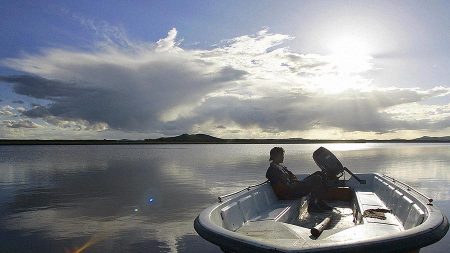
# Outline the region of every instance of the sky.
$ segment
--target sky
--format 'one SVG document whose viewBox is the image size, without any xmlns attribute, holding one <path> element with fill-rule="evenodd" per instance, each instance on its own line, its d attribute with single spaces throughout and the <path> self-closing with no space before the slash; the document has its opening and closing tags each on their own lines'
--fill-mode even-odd
<svg viewBox="0 0 450 253">
<path fill-rule="evenodd" d="M 203 133 L 225 138 L 396 139 L 426 136 L 450 136 L 450 1 L 182 1 L 3 1 L 1 5 L 0 39 L 0 139 L 141 139 L 192 133 Z"/>
</svg>

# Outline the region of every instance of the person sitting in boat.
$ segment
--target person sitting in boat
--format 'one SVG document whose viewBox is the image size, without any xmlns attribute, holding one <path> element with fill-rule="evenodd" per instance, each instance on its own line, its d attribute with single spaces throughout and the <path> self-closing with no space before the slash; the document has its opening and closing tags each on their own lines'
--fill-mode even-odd
<svg viewBox="0 0 450 253">
<path fill-rule="evenodd" d="M 296 199 L 311 194 L 308 209 L 309 211 L 318 212 L 332 209 L 322 199 L 326 191 L 325 177 L 323 173 L 318 171 L 310 175 L 303 180 L 299 180 L 286 166 L 282 165 L 284 158 L 284 149 L 281 147 L 275 147 L 270 150 L 270 165 L 266 173 L 266 178 L 269 179 L 271 185 L 275 193 L 279 199 Z"/>
</svg>

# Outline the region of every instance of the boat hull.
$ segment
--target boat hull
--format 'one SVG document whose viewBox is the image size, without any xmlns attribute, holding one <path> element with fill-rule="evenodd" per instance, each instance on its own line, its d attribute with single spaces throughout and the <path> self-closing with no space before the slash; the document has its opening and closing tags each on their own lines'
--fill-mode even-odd
<svg viewBox="0 0 450 253">
<path fill-rule="evenodd" d="M 289 247 L 282 244 L 276 245 L 266 243 L 262 240 L 256 240 L 253 238 L 239 234 L 231 228 L 226 228 L 220 225 L 217 217 L 217 210 L 232 203 L 237 199 L 246 198 L 244 194 L 233 199 L 212 206 L 204 210 L 194 221 L 194 227 L 198 234 L 205 239 L 219 246 L 225 252 L 307 252 L 366 252 L 370 253 L 385 252 L 418 252 L 421 248 L 439 241 L 447 232 L 449 228 L 449 224 L 447 218 L 435 207 L 430 203 L 420 203 L 422 208 L 426 209 L 427 216 L 425 221 L 421 224 L 411 229 L 407 229 L 392 236 L 380 236 L 372 238 L 367 238 L 359 240 L 338 241 L 333 243 L 328 242 L 320 243 L 313 247 Z M 378 174 L 374 174 L 368 175 L 366 174 L 359 177 L 365 178 L 369 181 L 373 181 L 373 177 L 383 177 Z M 385 181 L 396 187 L 401 187 L 396 180 L 389 181 L 386 177 Z M 411 193 L 410 198 L 418 199 L 421 197 Z M 406 195 L 411 189 L 403 191 Z M 221 213 L 222 221 L 224 218 Z M 251 191 L 246 194 L 252 194 Z"/>
<path fill-rule="evenodd" d="M 211 232 L 202 225 L 199 220 L 199 216 L 198 215 L 194 222 L 194 228 L 201 237 L 214 244 L 220 247 L 224 252 L 229 253 L 233 252 L 240 253 L 248 252 L 249 253 L 264 253 L 287 252 L 310 252 L 333 253 L 359 253 L 363 252 L 368 253 L 407 253 L 418 252 L 422 248 L 437 242 L 443 237 L 449 229 L 448 219 L 444 216 L 442 222 L 439 226 L 425 234 L 419 234 L 406 238 L 388 241 L 381 241 L 368 244 L 364 243 L 358 244 L 351 244 L 343 246 L 324 249 L 316 248 L 317 249 L 306 250 L 298 249 L 300 250 L 286 251 L 281 249 L 265 248 L 229 238 Z"/>
</svg>

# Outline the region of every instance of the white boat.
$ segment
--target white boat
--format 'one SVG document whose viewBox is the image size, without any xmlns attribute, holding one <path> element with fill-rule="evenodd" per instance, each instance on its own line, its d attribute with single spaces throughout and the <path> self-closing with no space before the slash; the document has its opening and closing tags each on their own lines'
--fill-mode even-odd
<svg viewBox="0 0 450 253">
<path fill-rule="evenodd" d="M 418 252 L 421 248 L 439 241 L 447 232 L 449 228 L 448 220 L 434 204 L 431 199 L 408 185 L 389 176 L 376 173 L 354 174 L 350 172 L 352 177 L 339 181 L 330 193 L 327 203 L 333 207 L 333 211 L 318 213 L 308 213 L 308 197 L 295 200 L 278 200 L 269 182 L 247 187 L 240 191 L 220 197 L 218 202 L 202 211 L 194 221 L 194 228 L 201 237 L 217 245 L 225 252 L 390 252 Z M 311 229 L 327 217 L 331 218 L 321 234 L 312 233 Z M 296 175 L 301 179 L 307 175 Z"/>
</svg>

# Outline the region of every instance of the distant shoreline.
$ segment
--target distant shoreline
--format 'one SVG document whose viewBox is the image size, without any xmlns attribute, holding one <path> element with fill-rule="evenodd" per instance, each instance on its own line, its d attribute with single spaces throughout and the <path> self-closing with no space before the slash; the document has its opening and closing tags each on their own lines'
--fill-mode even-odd
<svg viewBox="0 0 450 253">
<path fill-rule="evenodd" d="M 219 141 L 169 141 L 147 140 L 0 140 L 0 145 L 150 145 L 173 144 L 303 144 L 338 143 L 450 143 L 450 140 L 301 140 L 279 139 L 222 139 Z"/>
<path fill-rule="evenodd" d="M 117 140 L 110 140 L 106 139 L 100 140 L 96 139 L 86 140 L 53 140 L 31 139 L 24 140 L 14 139 L 0 139 L 0 145 L 149 145 L 172 144 L 304 144 L 327 143 L 450 143 L 450 137 L 434 137 L 424 136 L 420 138 L 410 140 L 402 139 L 378 140 L 368 140 L 364 139 L 350 140 L 331 140 L 309 139 L 298 138 L 280 139 L 269 138 L 265 139 L 224 139 L 204 134 L 183 134 L 173 137 L 163 137 L 154 139 L 134 140 L 123 139 Z"/>
</svg>

